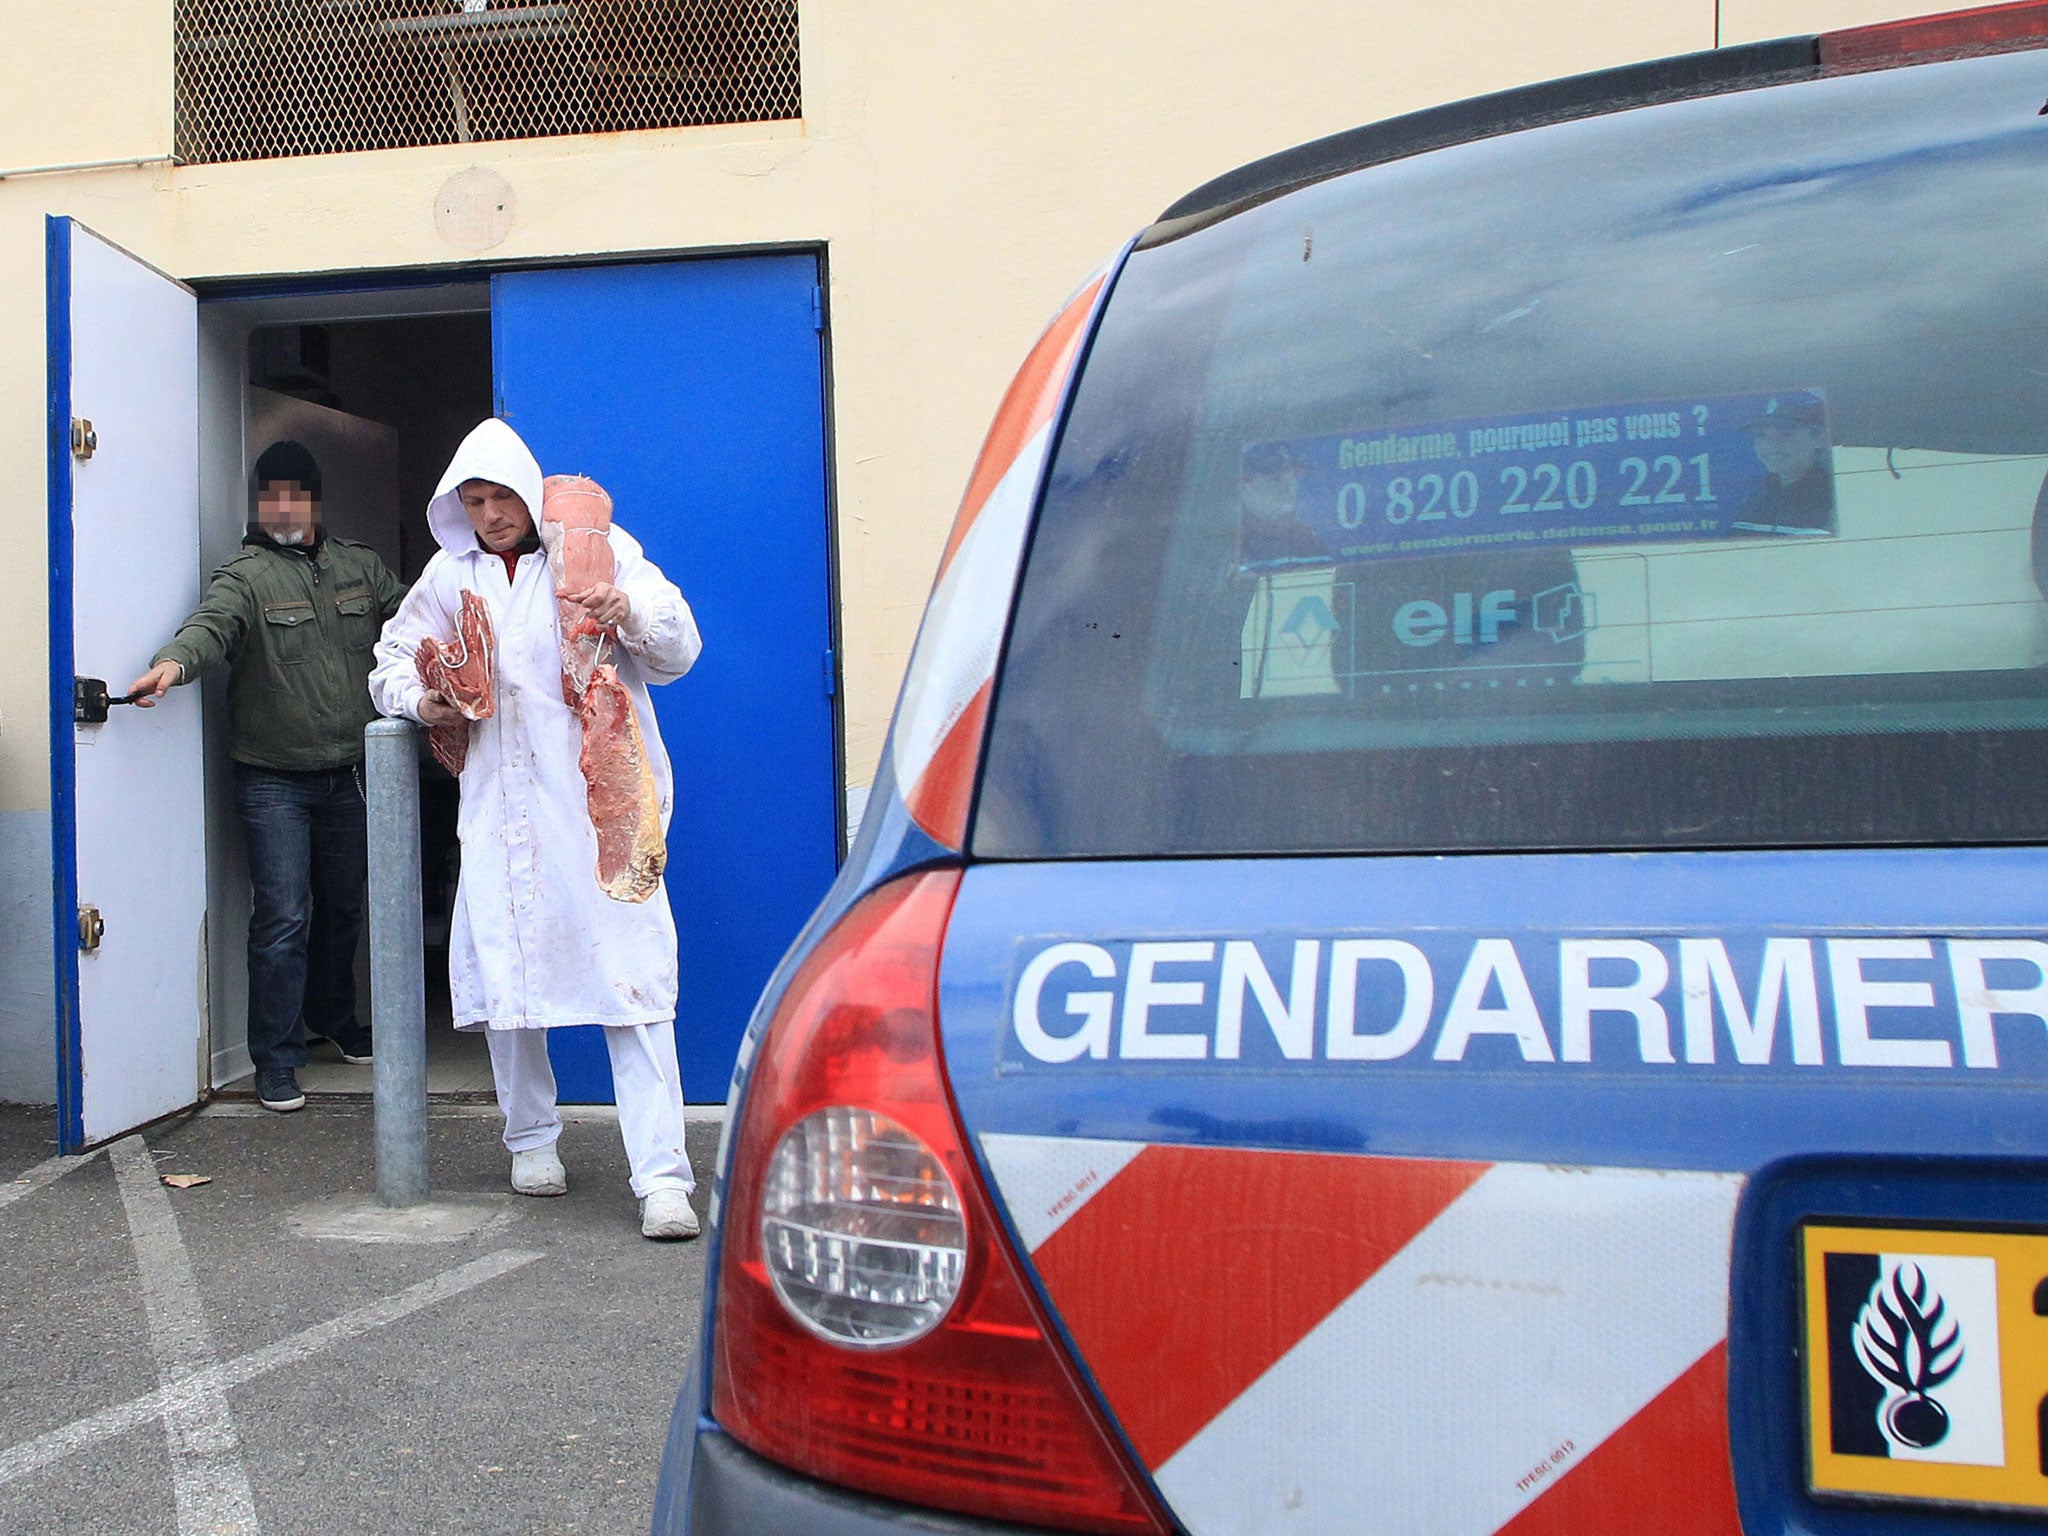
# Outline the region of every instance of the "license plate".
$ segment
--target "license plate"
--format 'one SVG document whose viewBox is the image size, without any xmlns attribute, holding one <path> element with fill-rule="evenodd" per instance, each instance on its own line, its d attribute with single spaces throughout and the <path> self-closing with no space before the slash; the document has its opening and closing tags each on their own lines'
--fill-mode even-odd
<svg viewBox="0 0 2048 1536">
<path fill-rule="evenodd" d="M 2048 1233 L 1807 1224 L 1803 1229 L 1807 1467 L 1815 1495 L 2048 1511 Z"/>
</svg>

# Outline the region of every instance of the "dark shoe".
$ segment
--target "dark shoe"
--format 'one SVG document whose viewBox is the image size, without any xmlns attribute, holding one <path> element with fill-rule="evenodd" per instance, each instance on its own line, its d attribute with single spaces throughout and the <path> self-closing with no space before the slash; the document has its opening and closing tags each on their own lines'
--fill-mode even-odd
<svg viewBox="0 0 2048 1536">
<path fill-rule="evenodd" d="M 330 1044 L 334 1046 L 342 1062 L 353 1065 L 373 1065 L 372 1035 L 365 1029 L 359 1036 L 352 1037 L 347 1041 L 309 1031 L 306 1037 L 308 1049 L 323 1044 Z"/>
<path fill-rule="evenodd" d="M 280 1113 L 295 1111 L 304 1106 L 306 1100 L 296 1081 L 295 1072 L 290 1067 L 270 1067 L 257 1072 L 257 1098 L 262 1107 Z"/>
</svg>

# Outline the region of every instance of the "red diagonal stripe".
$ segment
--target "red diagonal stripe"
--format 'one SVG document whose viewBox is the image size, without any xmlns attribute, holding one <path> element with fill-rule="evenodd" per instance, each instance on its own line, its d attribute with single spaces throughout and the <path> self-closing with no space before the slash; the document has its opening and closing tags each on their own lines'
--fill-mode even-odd
<svg viewBox="0 0 2048 1536">
<path fill-rule="evenodd" d="M 992 679 L 982 679 L 977 690 L 934 749 L 931 758 L 914 783 L 903 787 L 905 808 L 924 830 L 949 847 L 964 847 L 968 813 L 980 757 L 983 734 L 992 693 Z"/>
<path fill-rule="evenodd" d="M 1039 1247 L 1032 1259 L 1087 1365 L 1147 1466 L 1159 1467 L 1486 1172 L 1482 1163 L 1150 1146 Z"/>
<path fill-rule="evenodd" d="M 1741 1536 L 1728 1440 L 1726 1346 L 1718 1343 L 1622 1427 L 1563 1471 L 1558 1481 L 1498 1532 L 1496 1536 L 1587 1536 L 1591 1533 L 1655 1533 L 1659 1536 Z"/>
</svg>

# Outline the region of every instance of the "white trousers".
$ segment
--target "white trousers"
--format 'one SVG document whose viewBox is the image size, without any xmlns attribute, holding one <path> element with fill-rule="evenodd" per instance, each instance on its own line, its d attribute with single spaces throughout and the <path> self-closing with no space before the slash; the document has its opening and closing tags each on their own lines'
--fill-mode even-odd
<svg viewBox="0 0 2048 1536">
<path fill-rule="evenodd" d="M 684 1107 L 672 1023 L 607 1027 L 603 1028 L 612 1071 L 621 1134 L 631 1171 L 632 1192 L 642 1198 L 660 1188 L 694 1190 L 695 1181 L 684 1147 Z M 545 1030 L 537 1028 L 486 1029 L 498 1102 L 505 1119 L 504 1145 L 515 1153 L 553 1145 L 561 1131 L 556 1082 L 547 1051 Z"/>
</svg>

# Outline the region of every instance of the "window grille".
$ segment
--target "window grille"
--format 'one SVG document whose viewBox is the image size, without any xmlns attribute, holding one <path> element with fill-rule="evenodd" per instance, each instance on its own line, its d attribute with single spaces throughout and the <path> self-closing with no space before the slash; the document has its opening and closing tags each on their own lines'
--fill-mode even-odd
<svg viewBox="0 0 2048 1536">
<path fill-rule="evenodd" d="M 185 162 L 218 162 L 423 145 L 789 119 L 800 113 L 797 0 L 177 0 L 177 154 Z"/>
</svg>

